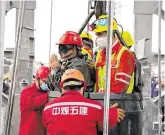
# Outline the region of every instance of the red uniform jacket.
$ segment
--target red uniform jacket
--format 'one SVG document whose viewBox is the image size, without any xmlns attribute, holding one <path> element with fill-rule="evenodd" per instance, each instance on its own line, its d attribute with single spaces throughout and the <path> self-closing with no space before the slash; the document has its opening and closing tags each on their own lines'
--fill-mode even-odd
<svg viewBox="0 0 165 135">
<path fill-rule="evenodd" d="M 123 51 L 122 56 L 121 54 L 120 60 L 117 60 L 118 55 L 120 51 L 123 46 L 118 42 L 115 42 L 112 49 L 112 54 L 114 54 L 114 59 L 110 62 L 112 63 L 111 74 L 111 89 L 110 89 L 112 93 L 121 93 L 126 92 L 130 84 L 131 78 L 135 68 L 135 58 L 132 52 L 131 53 L 128 49 Z M 100 57 L 98 61 L 97 63 L 96 61 L 96 78 L 99 78 L 98 77 L 98 67 L 105 67 L 106 63 L 106 49 L 103 49 L 100 53 Z M 97 85 L 97 81 L 96 82 L 96 91 L 98 91 Z"/>
<path fill-rule="evenodd" d="M 116 68 L 112 68 L 111 73 L 111 92 L 114 93 L 121 93 L 126 92 L 129 86 L 131 79 L 133 73 L 135 69 L 135 58 L 132 52 L 128 50 L 125 50 L 122 54 L 120 59 L 121 60 L 116 62 L 119 62 L 119 66 L 116 70 Z M 112 53 L 115 53 L 115 56 L 116 57 L 118 56 L 116 54 L 118 54 L 120 49 L 121 49 L 122 45 L 118 42 L 112 49 Z M 113 67 L 113 63 L 115 65 L 112 60 L 112 65 Z M 113 58 L 115 59 L 117 59 L 115 58 Z"/>
<path fill-rule="evenodd" d="M 36 85 L 35 83 L 30 86 L 26 87 L 22 92 L 20 98 L 20 107 L 21 115 L 20 128 L 19 135 L 45 135 L 45 130 L 42 124 L 42 111 L 44 107 L 44 106 L 48 101 L 48 93 L 44 93 L 40 91 L 39 90 Z"/>
<path fill-rule="evenodd" d="M 44 109 L 43 116 L 43 123 L 47 131 L 47 135 L 97 135 L 97 128 L 98 126 L 98 130 L 103 130 L 103 113 L 104 109 L 102 105 L 99 102 L 85 98 L 84 96 L 79 93 L 75 91 L 68 91 L 63 94 L 62 97 L 56 99 L 47 104 Z M 111 108 L 110 111 L 110 118 L 109 122 L 110 128 L 114 127 L 117 123 L 117 109 L 115 108 Z"/>
</svg>

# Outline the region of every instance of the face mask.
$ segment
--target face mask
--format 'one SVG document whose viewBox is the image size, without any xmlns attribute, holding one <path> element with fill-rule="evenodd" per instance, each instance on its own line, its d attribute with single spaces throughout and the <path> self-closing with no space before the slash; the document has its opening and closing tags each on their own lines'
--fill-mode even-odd
<svg viewBox="0 0 165 135">
<path fill-rule="evenodd" d="M 47 84 L 45 83 L 43 83 L 43 85 L 42 83 L 40 87 L 42 91 L 48 91 L 48 89 L 49 89 Z"/>
<path fill-rule="evenodd" d="M 107 37 L 98 37 L 96 40 L 96 46 L 100 48 L 106 48 L 107 44 Z"/>
</svg>

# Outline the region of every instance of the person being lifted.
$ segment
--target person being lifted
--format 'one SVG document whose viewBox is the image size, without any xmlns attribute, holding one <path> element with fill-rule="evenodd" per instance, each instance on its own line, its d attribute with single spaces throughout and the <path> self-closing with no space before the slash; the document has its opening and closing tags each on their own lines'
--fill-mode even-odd
<svg viewBox="0 0 165 135">
<path fill-rule="evenodd" d="M 46 103 L 48 103 L 48 93 L 49 89 L 47 83 L 48 75 L 50 74 L 50 70 L 49 67 L 43 66 L 41 66 L 36 73 L 36 79 L 34 83 L 32 85 L 25 88 L 23 90 L 21 93 L 20 98 L 20 105 L 21 117 L 19 135 L 45 135 L 45 130 L 42 124 L 42 111 Z"/>
<path fill-rule="evenodd" d="M 88 65 L 86 62 L 86 58 L 81 53 L 81 49 L 83 46 L 82 40 L 79 34 L 75 32 L 71 31 L 67 31 L 60 39 L 59 43 L 57 43 L 59 51 L 60 57 L 61 55 L 61 60 L 59 61 L 56 55 L 52 55 L 50 59 L 50 67 L 52 71 L 51 81 L 55 89 L 61 90 L 60 89 L 59 85 L 61 78 L 61 77 L 65 71 L 65 70 L 70 69 L 76 68 L 76 69 L 80 70 L 83 74 L 87 83 L 87 86 L 88 90 L 93 90 L 94 84 L 94 83 L 91 77 L 92 77 L 89 66 Z"/>
<path fill-rule="evenodd" d="M 112 49 L 112 56 L 111 65 L 112 63 L 111 72 L 111 93 L 132 93 L 134 80 L 132 76 L 135 68 L 135 59 L 132 53 L 125 47 L 121 44 L 120 43 L 117 37 L 116 32 L 118 31 L 118 27 L 116 22 L 113 18 L 113 26 Z M 108 20 L 107 21 L 108 16 L 106 15 L 101 15 L 95 22 L 90 25 L 90 29 L 95 33 L 97 37 L 96 39 L 96 43 L 100 50 L 97 55 L 96 57 L 96 61 L 95 65 L 96 67 L 96 92 L 105 92 L 105 88 L 106 68 L 106 52 L 107 40 Z"/>
<path fill-rule="evenodd" d="M 102 131 L 103 129 L 103 121 L 104 109 L 102 105 L 98 102 L 84 97 L 83 95 L 86 89 L 86 84 L 85 79 L 83 75 L 79 70 L 75 69 L 67 69 L 63 75 L 61 80 L 60 85 L 62 89 L 62 96 L 50 102 L 45 106 L 42 119 L 43 120 L 43 124 L 47 131 L 47 135 L 97 135 L 97 131 Z M 111 129 L 119 122 L 123 120 L 125 116 L 124 111 L 124 110 L 117 108 L 118 104 L 113 104 L 109 110 L 110 111 L 109 124 L 109 129 Z"/>
</svg>

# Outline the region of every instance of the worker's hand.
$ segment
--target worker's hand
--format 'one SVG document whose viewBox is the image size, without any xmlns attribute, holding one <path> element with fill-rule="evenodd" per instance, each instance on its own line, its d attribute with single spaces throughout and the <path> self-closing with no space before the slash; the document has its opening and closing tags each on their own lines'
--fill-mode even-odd
<svg viewBox="0 0 165 135">
<path fill-rule="evenodd" d="M 117 108 L 118 107 L 118 103 L 114 103 L 116 104 L 113 104 L 110 108 L 116 107 Z"/>
<path fill-rule="evenodd" d="M 61 66 L 61 64 L 59 62 L 57 55 L 53 54 L 53 56 L 52 54 L 49 61 L 49 65 L 51 69 L 53 69 Z"/>
<path fill-rule="evenodd" d="M 117 121 L 120 122 L 124 119 L 125 115 L 124 113 L 126 112 L 122 109 L 117 108 Z"/>
<path fill-rule="evenodd" d="M 125 115 L 124 113 L 126 112 L 122 109 L 118 108 L 117 109 L 117 121 L 120 122 L 124 119 Z M 116 103 L 112 105 L 111 108 L 116 107 L 118 107 L 118 103 Z"/>
</svg>

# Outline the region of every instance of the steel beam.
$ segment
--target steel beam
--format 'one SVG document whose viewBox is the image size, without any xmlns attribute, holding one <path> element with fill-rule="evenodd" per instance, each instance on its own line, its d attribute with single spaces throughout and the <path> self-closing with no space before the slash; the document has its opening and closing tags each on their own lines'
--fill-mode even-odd
<svg viewBox="0 0 165 135">
<path fill-rule="evenodd" d="M 17 135 L 19 134 L 20 116 L 20 103 L 19 98 L 20 100 L 20 94 L 23 88 L 28 84 L 31 84 L 32 82 L 33 65 L 34 57 L 34 33 L 34 14 L 36 7 L 36 1 L 26 1 L 25 5 L 25 9 L 23 19 L 23 23 L 21 27 L 21 28 L 20 47 L 19 52 L 15 77 L 15 81 L 16 81 L 14 89 L 12 89 L 13 93 L 9 95 L 13 95 L 12 98 L 13 99 L 11 103 L 10 102 L 11 111 L 9 112 L 7 118 L 11 117 L 11 123 L 7 123 L 10 124 L 10 130 L 9 134 L 12 135 Z M 13 8 L 16 8 L 16 30 L 17 30 L 19 26 L 18 22 L 19 4 L 20 4 L 19 1 L 14 1 L 13 4 Z M 11 112 L 12 116 L 13 117 L 10 116 L 10 112 Z M 16 50 L 15 53 L 17 53 Z M 26 81 L 26 85 L 25 84 Z"/>
<path fill-rule="evenodd" d="M 5 12 L 6 2 L 4 1 L 0 1 L 0 135 L 3 133 L 3 122 L 2 124 L 3 120 L 2 122 L 3 117 L 2 108 L 2 99 L 3 85 L 3 81 L 4 65 L 4 32 L 5 28 L 4 30 L 5 26 Z"/>
<path fill-rule="evenodd" d="M 36 1 L 26 1 L 24 17 L 23 26 L 25 26 L 33 29 L 27 29 L 23 27 L 22 32 L 21 41 L 21 45 L 19 57 L 17 73 L 18 73 L 16 77 L 17 83 L 16 85 L 15 96 L 14 104 L 13 113 L 11 124 L 11 126 L 10 135 L 17 135 L 19 131 L 20 119 L 20 109 L 19 102 L 20 104 L 19 98 L 20 100 L 20 94 L 22 90 L 25 86 L 22 82 L 24 81 L 22 80 L 26 80 L 27 83 L 31 84 L 32 82 L 33 69 L 34 53 L 35 43 L 34 32 L 34 17 L 36 6 Z M 18 17 L 18 10 L 20 9 L 15 6 L 16 7 L 17 19 Z"/>
</svg>

